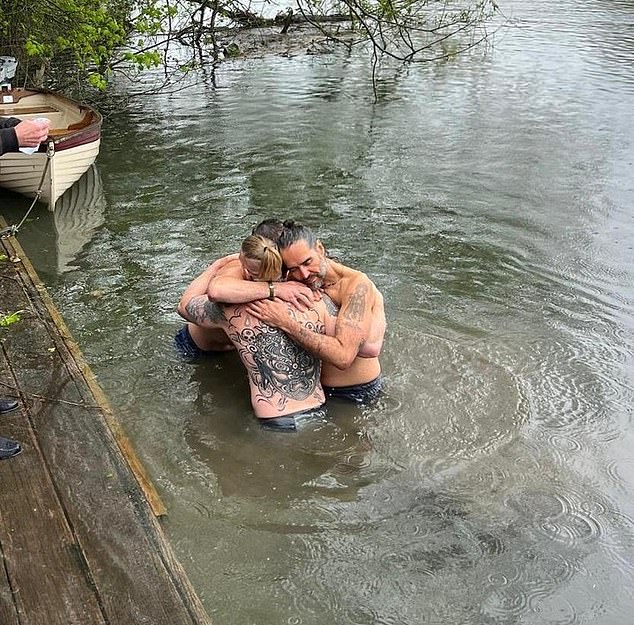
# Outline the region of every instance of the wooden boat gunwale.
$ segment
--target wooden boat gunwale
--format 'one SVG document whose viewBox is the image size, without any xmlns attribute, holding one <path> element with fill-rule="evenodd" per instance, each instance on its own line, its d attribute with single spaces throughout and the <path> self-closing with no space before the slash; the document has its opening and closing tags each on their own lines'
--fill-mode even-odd
<svg viewBox="0 0 634 625">
<path fill-rule="evenodd" d="M 101 128 L 103 119 L 101 114 L 91 106 L 79 103 L 64 95 L 50 90 L 42 89 L 30 89 L 14 88 L 10 92 L 14 99 L 12 103 L 4 104 L 0 103 L 0 110 L 3 116 L 12 116 L 17 117 L 27 115 L 39 115 L 46 116 L 46 114 L 59 111 L 50 105 L 30 108 L 24 107 L 20 111 L 20 102 L 25 99 L 37 95 L 50 96 L 52 101 L 58 101 L 66 105 L 70 109 L 78 109 L 82 117 L 80 121 L 63 128 L 51 128 L 48 138 L 53 140 L 56 149 L 62 150 L 93 141 L 100 136 Z M 46 142 L 40 146 L 39 152 L 46 152 Z M 81 139 L 81 141 L 72 141 L 72 146 L 67 143 L 73 139 Z"/>
</svg>

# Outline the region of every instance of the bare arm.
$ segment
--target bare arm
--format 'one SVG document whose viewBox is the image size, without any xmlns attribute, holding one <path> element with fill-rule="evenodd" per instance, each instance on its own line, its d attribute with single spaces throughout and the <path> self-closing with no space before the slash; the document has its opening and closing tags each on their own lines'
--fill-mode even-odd
<svg viewBox="0 0 634 625">
<path fill-rule="evenodd" d="M 215 276 L 209 281 L 207 289 L 207 294 L 210 301 L 215 302 L 221 302 L 234 304 L 245 303 L 269 297 L 269 287 L 267 282 L 257 282 L 244 279 L 241 271 L 223 275 Z"/>
<path fill-rule="evenodd" d="M 269 283 L 244 280 L 241 275 L 219 275 L 212 278 L 209 283 L 207 293 L 211 301 L 236 304 L 251 302 L 269 297 Z M 299 310 L 304 311 L 310 308 L 313 301 L 320 299 L 320 294 L 313 291 L 302 283 L 294 281 L 272 283 L 275 296 L 296 306 Z"/>
<path fill-rule="evenodd" d="M 180 315 L 186 319 L 185 308 L 192 297 L 205 294 L 210 280 L 221 270 L 226 270 L 229 265 L 232 261 L 237 261 L 238 255 L 233 254 L 214 261 L 207 269 L 191 282 L 181 297 L 177 310 Z"/>
<path fill-rule="evenodd" d="M 226 320 L 222 308 L 217 304 L 209 301 L 205 294 L 191 297 L 184 307 L 181 315 L 187 320 L 199 326 L 211 329 L 224 329 L 223 322 Z"/>
<path fill-rule="evenodd" d="M 347 292 L 336 322 L 334 336 L 318 334 L 307 329 L 290 316 L 287 307 L 280 302 L 261 301 L 252 303 L 247 309 L 257 318 L 278 327 L 288 334 L 295 341 L 311 353 L 341 369 L 350 367 L 368 336 L 371 318 L 370 314 L 373 297 L 372 285 L 366 276 L 353 282 Z"/>
</svg>

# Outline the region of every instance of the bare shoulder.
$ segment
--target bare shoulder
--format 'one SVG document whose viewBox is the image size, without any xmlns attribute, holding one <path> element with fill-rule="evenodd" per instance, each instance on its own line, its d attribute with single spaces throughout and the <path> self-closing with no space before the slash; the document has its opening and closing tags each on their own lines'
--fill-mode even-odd
<svg viewBox="0 0 634 625">
<path fill-rule="evenodd" d="M 339 292 L 342 308 L 351 299 L 357 300 L 362 299 L 367 302 L 375 298 L 376 288 L 373 283 L 365 273 L 359 271 L 353 270 L 354 272 L 344 277 L 340 282 L 340 288 Z"/>
<path fill-rule="evenodd" d="M 217 272 L 216 278 L 224 277 L 243 278 L 241 265 L 239 259 L 231 259 Z"/>
<path fill-rule="evenodd" d="M 372 288 L 372 292 L 374 299 L 374 303 L 376 307 L 378 307 L 383 308 L 384 304 L 384 299 L 382 294 L 373 282 L 371 282 Z"/>
</svg>

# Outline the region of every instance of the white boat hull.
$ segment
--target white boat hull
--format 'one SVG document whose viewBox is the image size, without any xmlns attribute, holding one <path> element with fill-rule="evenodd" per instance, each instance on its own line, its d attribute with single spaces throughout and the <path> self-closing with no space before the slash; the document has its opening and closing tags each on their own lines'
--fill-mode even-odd
<svg viewBox="0 0 634 625">
<path fill-rule="evenodd" d="M 40 201 L 48 205 L 49 209 L 53 210 L 57 200 L 90 168 L 99 152 L 100 139 L 91 143 L 79 146 L 53 154 L 47 167 L 48 156 L 43 153 L 35 153 L 30 155 L 21 153 L 9 153 L 0 157 L 0 186 L 24 195 L 28 197 L 34 197 L 41 185 L 41 192 Z"/>
<path fill-rule="evenodd" d="M 92 165 L 99 151 L 100 141 L 101 115 L 95 110 L 52 92 L 15 89 L 3 95 L 3 101 L 0 105 L 0 115 L 22 119 L 33 119 L 44 116 L 52 122 L 47 141 L 34 154 L 16 153 L 7 153 L 0 156 L 0 186 L 29 197 L 35 197 L 40 193 L 39 200 L 53 210 L 57 201 Z M 43 150 L 49 148 L 50 155 Z"/>
</svg>

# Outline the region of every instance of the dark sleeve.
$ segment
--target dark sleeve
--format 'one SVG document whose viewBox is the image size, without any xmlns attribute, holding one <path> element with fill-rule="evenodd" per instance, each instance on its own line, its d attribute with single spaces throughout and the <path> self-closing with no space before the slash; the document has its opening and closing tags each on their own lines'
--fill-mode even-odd
<svg viewBox="0 0 634 625">
<path fill-rule="evenodd" d="M 16 133 L 14 128 L 21 120 L 14 118 L 0 118 L 0 155 L 1 155 L 7 152 L 16 152 L 19 150 L 19 146 Z"/>
</svg>

